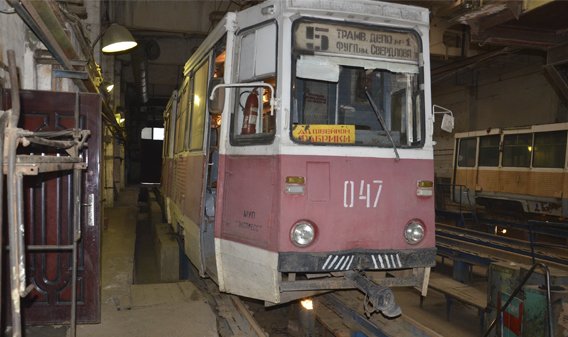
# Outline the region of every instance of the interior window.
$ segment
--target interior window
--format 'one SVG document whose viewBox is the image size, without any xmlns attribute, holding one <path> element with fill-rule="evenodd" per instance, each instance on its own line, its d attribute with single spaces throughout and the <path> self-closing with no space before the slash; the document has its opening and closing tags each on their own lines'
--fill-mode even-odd
<svg viewBox="0 0 568 337">
<path fill-rule="evenodd" d="M 272 93 L 268 87 L 251 85 L 234 89 L 235 98 L 231 126 L 231 142 L 236 145 L 243 145 L 265 143 L 270 143 L 274 139 L 275 129 L 275 111 L 270 109 L 270 97 Z M 276 90 L 276 41 L 277 31 L 275 22 L 263 26 L 241 32 L 238 37 L 239 41 L 237 76 L 239 83 L 261 82 L 269 84 Z"/>
<path fill-rule="evenodd" d="M 510 134 L 504 136 L 503 141 L 503 161 L 502 165 L 506 167 L 529 167 L 531 162 L 532 142 L 532 134 Z"/>
</svg>

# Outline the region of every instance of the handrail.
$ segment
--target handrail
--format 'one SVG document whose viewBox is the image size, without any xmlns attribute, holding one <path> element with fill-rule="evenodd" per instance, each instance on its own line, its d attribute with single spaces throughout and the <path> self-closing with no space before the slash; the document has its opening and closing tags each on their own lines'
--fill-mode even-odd
<svg viewBox="0 0 568 337">
<path fill-rule="evenodd" d="M 459 198 L 457 202 L 459 206 L 459 210 L 461 214 L 461 211 L 462 213 L 464 200 L 462 200 L 463 196 L 463 192 L 466 191 L 467 193 L 467 201 L 469 205 L 472 205 L 471 201 L 469 197 L 469 192 L 467 186 L 461 184 L 449 183 L 436 183 L 436 186 L 443 187 L 450 187 L 449 196 L 450 200 L 454 201 L 456 199 L 454 199 L 456 192 L 456 188 L 459 188 Z"/>
<path fill-rule="evenodd" d="M 506 303 L 501 307 L 497 313 L 496 317 L 491 323 L 483 336 L 483 337 L 487 337 L 496 324 L 498 319 L 502 321 L 501 317 L 503 313 L 507 308 L 526 283 L 532 274 L 533 274 L 536 267 L 540 267 L 545 273 L 546 294 L 547 302 L 548 333 L 549 337 L 553 336 L 552 314 L 550 277 L 550 273 L 549 269 L 545 264 L 541 263 L 535 263 L 531 268 L 526 274 L 523 280 L 512 293 Z M 499 336 L 502 336 L 502 331 L 500 332 Z M 501 325 L 501 330 L 502 330 L 502 323 Z"/>
</svg>

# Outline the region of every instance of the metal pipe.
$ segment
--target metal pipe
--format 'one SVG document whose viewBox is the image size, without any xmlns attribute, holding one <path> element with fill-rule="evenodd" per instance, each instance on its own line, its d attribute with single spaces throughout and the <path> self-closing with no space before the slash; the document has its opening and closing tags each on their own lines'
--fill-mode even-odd
<svg viewBox="0 0 568 337">
<path fill-rule="evenodd" d="M 16 195 L 17 183 L 15 175 L 16 153 L 16 149 L 18 145 L 17 126 L 20 111 L 19 92 L 15 54 L 13 50 L 7 50 L 9 70 L 11 84 L 12 110 L 9 117 L 6 133 L 6 138 L 8 154 L 7 195 L 9 236 L 10 252 L 9 256 L 12 306 L 12 337 L 21 337 L 22 333 L 21 328 L 21 318 L 19 274 L 19 257 L 18 220 L 18 213 L 15 207 L 17 203 Z"/>
<path fill-rule="evenodd" d="M 10 115 L 8 127 L 11 128 L 16 128 L 19 119 L 20 111 L 19 88 L 18 78 L 17 71 L 17 67 L 15 59 L 15 54 L 14 50 L 8 50 L 7 53 L 10 79 L 11 89 L 11 109 L 12 111 Z"/>
<path fill-rule="evenodd" d="M 18 248 L 19 278 L 20 278 L 19 283 L 20 289 L 19 287 L 20 296 L 25 297 L 28 292 L 26 288 L 26 276 L 25 253 L 26 253 L 25 246 L 25 229 L 24 224 L 23 187 L 23 174 L 19 172 L 15 174 L 16 180 L 16 204 L 18 236 L 19 243 Z"/>
<path fill-rule="evenodd" d="M 30 29 L 46 47 L 48 50 L 52 51 L 56 48 L 53 46 L 28 12 L 22 5 L 19 0 L 6 0 L 14 9 L 19 16 Z M 52 53 L 54 57 L 60 64 L 64 64 L 63 59 L 56 53 Z"/>
<path fill-rule="evenodd" d="M 4 152 L 4 143 L 5 131 L 8 113 L 6 112 L 1 112 L 0 115 L 0 168 L 3 168 Z M 2 247 L 3 243 L 3 229 L 4 223 L 3 208 L 4 184 L 3 171 L 0 175 L 0 248 Z M 0 299 L 0 303 L 5 303 L 2 299 L 2 290 L 4 289 L 2 284 L 3 256 L 3 249 L 0 249 Z M 2 306 L 0 305 L 0 317 L 2 317 Z"/>
<path fill-rule="evenodd" d="M 73 183 L 74 205 L 73 210 L 74 214 L 72 255 L 73 255 L 72 262 L 72 294 L 70 332 L 70 337 L 75 337 L 76 334 L 77 288 L 77 271 L 78 263 L 77 258 L 78 242 L 81 237 L 80 223 L 81 185 L 80 187 L 81 179 L 81 171 L 76 168 L 73 171 Z"/>
<path fill-rule="evenodd" d="M 75 167 L 73 171 L 73 222 L 72 267 L 72 288 L 70 334 L 71 337 L 75 337 L 76 335 L 77 283 L 77 257 L 78 243 L 81 238 L 81 217 L 80 213 L 81 209 L 81 170 Z M 79 129 L 80 125 L 80 98 L 79 93 L 76 93 L 75 100 L 74 118 L 75 120 L 75 130 L 74 139 L 77 145 L 76 145 L 72 154 L 75 158 L 79 158 L 79 141 L 81 137 L 81 133 Z"/>
</svg>

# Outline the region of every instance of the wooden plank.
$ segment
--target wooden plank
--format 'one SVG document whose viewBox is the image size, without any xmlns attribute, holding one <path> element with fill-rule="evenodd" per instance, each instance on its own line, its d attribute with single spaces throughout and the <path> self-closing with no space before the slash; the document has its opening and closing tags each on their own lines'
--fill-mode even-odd
<svg viewBox="0 0 568 337">
<path fill-rule="evenodd" d="M 448 295 L 464 303 L 469 304 L 481 309 L 485 309 L 487 306 L 487 294 L 480 290 L 471 286 L 457 281 L 447 276 L 432 272 L 431 275 L 429 286 L 432 289 Z"/>
</svg>

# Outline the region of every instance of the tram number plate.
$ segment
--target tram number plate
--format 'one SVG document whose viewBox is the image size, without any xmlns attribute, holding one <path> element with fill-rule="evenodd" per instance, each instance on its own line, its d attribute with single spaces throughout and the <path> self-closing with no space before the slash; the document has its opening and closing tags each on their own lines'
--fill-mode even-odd
<svg viewBox="0 0 568 337">
<path fill-rule="evenodd" d="M 362 181 L 358 182 L 351 180 L 346 180 L 344 183 L 344 195 L 343 204 L 344 208 L 353 208 L 356 203 L 363 203 L 368 208 L 377 208 L 379 201 L 383 185 L 383 180 L 374 180 L 371 182 Z"/>
</svg>

